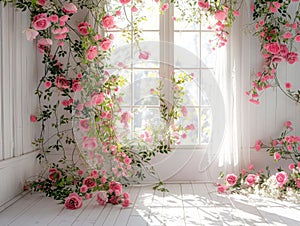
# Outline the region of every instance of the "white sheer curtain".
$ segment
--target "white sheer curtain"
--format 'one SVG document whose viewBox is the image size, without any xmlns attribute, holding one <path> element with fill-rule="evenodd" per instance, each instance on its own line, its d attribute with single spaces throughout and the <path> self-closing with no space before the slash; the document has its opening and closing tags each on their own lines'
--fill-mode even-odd
<svg viewBox="0 0 300 226">
<path fill-rule="evenodd" d="M 218 85 L 224 102 L 224 112 L 218 112 L 218 114 L 223 114 L 222 116 L 224 127 L 223 126 L 224 131 L 222 139 L 218 147 L 219 151 L 214 149 L 212 153 L 217 156 L 217 161 L 212 166 L 218 166 L 219 169 L 228 172 L 238 172 L 242 167 L 246 167 L 250 161 L 249 127 L 248 123 L 249 107 L 249 102 L 244 92 L 249 88 L 250 80 L 250 34 L 247 34 L 245 26 L 250 24 L 250 7 L 248 2 L 245 0 L 241 10 L 241 15 L 235 22 L 231 30 L 229 42 L 225 48 L 224 47 L 217 50 L 217 57 L 214 77 Z M 210 177 L 214 177 L 216 173 L 216 167 L 209 167 Z M 208 150 L 206 155 L 210 155 L 210 150 Z M 218 154 L 214 153 L 216 150 Z"/>
</svg>

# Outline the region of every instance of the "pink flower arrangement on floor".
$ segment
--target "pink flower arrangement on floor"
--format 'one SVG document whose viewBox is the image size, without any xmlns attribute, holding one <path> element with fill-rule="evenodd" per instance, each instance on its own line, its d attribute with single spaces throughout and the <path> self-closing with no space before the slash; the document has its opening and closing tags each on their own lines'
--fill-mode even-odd
<svg viewBox="0 0 300 226">
<path fill-rule="evenodd" d="M 287 121 L 285 124 L 285 128 L 280 137 L 272 140 L 269 146 L 258 140 L 255 145 L 255 150 L 258 151 L 265 149 L 274 160 L 276 162 L 282 161 L 284 158 L 285 169 L 288 164 L 288 170 L 284 171 L 281 167 L 278 168 L 278 172 L 272 174 L 267 166 L 265 173 L 263 169 L 256 171 L 253 164 L 249 165 L 248 169 L 243 169 L 239 175 L 232 174 L 227 174 L 224 183 L 218 185 L 218 191 L 221 193 L 239 193 L 247 195 L 248 194 L 256 194 L 268 197 L 283 199 L 286 199 L 295 202 L 300 202 L 300 136 L 290 135 L 293 130 L 291 121 Z M 222 173 L 221 178 L 225 177 Z"/>
</svg>

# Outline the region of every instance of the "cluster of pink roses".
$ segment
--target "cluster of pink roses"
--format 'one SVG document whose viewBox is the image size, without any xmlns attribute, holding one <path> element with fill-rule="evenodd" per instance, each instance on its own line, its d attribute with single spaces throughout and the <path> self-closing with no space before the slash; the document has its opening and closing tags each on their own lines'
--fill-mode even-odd
<svg viewBox="0 0 300 226">
<path fill-rule="evenodd" d="M 228 41 L 228 32 L 226 29 L 232 22 L 235 18 L 236 17 L 240 15 L 239 11 L 234 9 L 233 10 L 233 6 L 229 6 L 225 4 L 220 4 L 217 8 L 215 4 L 210 4 L 210 1 L 206 0 L 201 0 L 197 2 L 200 8 L 200 9 L 211 13 L 214 17 L 216 22 L 208 27 L 209 28 L 207 29 L 214 30 L 216 34 L 215 46 L 219 48 L 220 47 L 225 46 Z M 213 41 L 212 39 L 211 42 Z"/>
<path fill-rule="evenodd" d="M 261 92 L 271 87 L 275 80 L 278 65 L 285 61 L 291 64 L 299 61 L 297 52 L 291 51 L 289 49 L 294 43 L 300 42 L 300 26 L 299 20 L 291 18 L 291 22 L 287 21 L 287 19 L 278 12 L 289 8 L 289 5 L 300 1 L 296 0 L 291 2 L 289 1 L 281 3 L 279 2 L 270 2 L 262 3 L 267 9 L 263 11 L 262 9 L 253 7 L 252 9 L 254 13 L 260 12 L 260 17 L 257 18 L 255 27 L 256 31 L 255 35 L 257 36 L 261 44 L 261 50 L 264 61 L 264 70 L 257 73 L 257 78 L 253 82 L 253 87 L 250 92 L 245 92 L 249 97 L 251 102 L 255 104 L 259 104 L 259 96 Z M 288 91 L 292 87 L 291 83 L 286 82 L 285 87 Z M 265 17 L 266 14 L 273 16 Z M 278 23 L 282 23 L 279 26 Z"/>
</svg>

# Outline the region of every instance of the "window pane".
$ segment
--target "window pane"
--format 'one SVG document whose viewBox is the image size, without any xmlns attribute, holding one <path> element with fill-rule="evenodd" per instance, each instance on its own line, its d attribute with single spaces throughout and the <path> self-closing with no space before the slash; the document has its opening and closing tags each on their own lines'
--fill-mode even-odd
<svg viewBox="0 0 300 226">
<path fill-rule="evenodd" d="M 159 105 L 159 99 L 152 94 L 151 95 L 150 89 L 154 88 L 155 89 L 158 85 L 158 71 L 148 70 L 135 70 L 134 73 L 134 101 L 133 105 Z"/>
<path fill-rule="evenodd" d="M 146 20 L 140 23 L 140 28 L 144 30 L 159 30 L 159 16 L 160 18 L 159 9 L 159 4 L 153 1 L 145 1 L 144 6 L 143 10 L 143 14 L 146 15 Z"/>
<path fill-rule="evenodd" d="M 211 69 L 204 69 L 202 70 L 201 71 L 201 105 L 211 106 L 210 100 L 211 96 L 210 97 L 206 94 L 210 91 L 215 89 L 216 88 L 211 86 L 217 86 L 217 83 L 214 83 L 213 70 Z M 210 89 L 212 90 L 207 90 Z"/>
<path fill-rule="evenodd" d="M 201 59 L 202 67 L 211 68 L 215 67 L 216 54 L 214 50 L 212 50 L 212 44 L 208 41 L 214 39 L 214 33 L 210 32 L 202 32 L 201 39 Z"/>
<path fill-rule="evenodd" d="M 198 32 L 175 32 L 174 37 L 175 46 L 174 53 L 174 62 L 176 67 L 183 68 L 199 68 L 200 66 L 200 33 Z M 180 47 L 175 47 L 178 46 Z"/>
<path fill-rule="evenodd" d="M 134 131 L 139 134 L 145 131 L 147 127 L 149 128 L 153 128 L 159 125 L 160 125 L 161 120 L 160 119 L 160 113 L 159 108 L 135 108 L 134 111 Z"/>
<path fill-rule="evenodd" d="M 212 113 L 211 108 L 205 108 L 201 109 L 201 131 L 200 133 L 201 139 L 200 139 L 202 144 L 208 144 L 210 141 L 212 129 Z"/>
<path fill-rule="evenodd" d="M 122 106 L 131 106 L 132 103 L 131 102 L 132 93 L 131 78 L 132 75 L 131 70 L 122 70 L 119 74 L 125 78 L 126 80 L 126 81 L 125 85 L 121 88 L 120 93 L 122 93 L 122 97 L 121 95 L 123 101 L 119 104 Z"/>
<path fill-rule="evenodd" d="M 190 23 L 180 19 L 181 15 L 181 11 L 176 8 L 174 10 L 174 14 L 175 18 L 177 18 L 176 22 L 175 20 L 174 23 L 174 29 L 177 30 L 198 30 L 200 25 L 195 23 Z"/>
</svg>

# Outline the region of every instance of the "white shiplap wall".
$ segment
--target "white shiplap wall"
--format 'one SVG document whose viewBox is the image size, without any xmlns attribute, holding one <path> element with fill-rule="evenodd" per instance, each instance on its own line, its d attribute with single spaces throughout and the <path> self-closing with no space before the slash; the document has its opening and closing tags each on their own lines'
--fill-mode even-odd
<svg viewBox="0 0 300 226">
<path fill-rule="evenodd" d="M 34 96 L 34 92 L 38 76 L 37 65 L 37 53 L 34 42 L 27 42 L 25 35 L 21 33 L 30 23 L 28 14 L 16 11 L 10 6 L 3 8 L 3 4 L 0 2 L 0 182 L 0 206 L 22 191 L 25 179 L 34 174 L 37 166 L 35 157 L 36 153 L 32 152 L 33 147 L 31 143 L 38 129 L 35 124 L 31 123 L 29 119 L 31 113 L 35 113 L 36 109 L 37 98 Z"/>
</svg>

